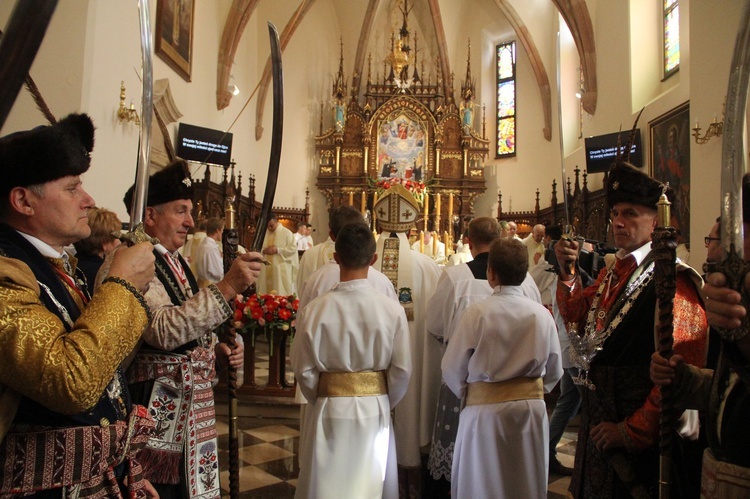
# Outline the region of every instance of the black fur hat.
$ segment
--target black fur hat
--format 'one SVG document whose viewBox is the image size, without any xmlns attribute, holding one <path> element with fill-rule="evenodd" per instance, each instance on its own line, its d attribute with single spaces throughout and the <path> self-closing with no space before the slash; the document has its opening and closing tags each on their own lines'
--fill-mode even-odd
<svg viewBox="0 0 750 499">
<path fill-rule="evenodd" d="M 15 187 L 26 187 L 56 180 L 63 177 L 80 175 L 87 171 L 90 166 L 90 153 L 93 149 L 94 141 L 94 126 L 90 117 L 85 114 L 71 114 L 52 126 L 40 126 L 30 130 L 18 132 L 0 138 L 0 189 L 0 193 L 4 197 Z"/>
<path fill-rule="evenodd" d="M 609 170 L 606 188 L 606 199 L 610 209 L 616 204 L 622 202 L 632 203 L 656 209 L 658 200 L 666 187 L 666 193 L 669 200 L 674 203 L 672 188 L 668 188 L 662 183 L 650 177 L 635 166 L 625 162 L 618 162 Z"/>
<path fill-rule="evenodd" d="M 147 206 L 154 206 L 176 200 L 181 199 L 193 199 L 194 188 L 186 160 L 179 159 L 174 161 L 164 168 L 150 176 L 149 181 L 147 201 Z M 123 200 L 128 211 L 130 212 L 134 190 L 134 185 L 129 188 Z"/>
</svg>

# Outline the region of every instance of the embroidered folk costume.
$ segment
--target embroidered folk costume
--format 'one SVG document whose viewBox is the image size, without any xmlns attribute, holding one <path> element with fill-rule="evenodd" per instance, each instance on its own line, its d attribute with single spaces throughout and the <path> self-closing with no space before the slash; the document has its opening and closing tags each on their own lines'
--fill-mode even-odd
<svg viewBox="0 0 750 499">
<path fill-rule="evenodd" d="M 656 297 L 649 235 L 644 245 L 627 253 L 621 249 L 613 266 L 602 270 L 593 286 L 582 289 L 579 275 L 571 282 L 558 281 L 557 298 L 559 309 L 567 324 L 573 349 L 572 360 L 581 371 L 578 382 L 586 388 L 582 390 L 582 414 L 570 491 L 574 497 L 625 497 L 642 494 L 655 495 L 657 487 L 658 475 L 659 389 L 652 384 L 649 375 L 650 358 L 655 349 L 654 330 L 656 307 Z M 702 281 L 693 269 L 678 262 L 676 289 L 674 301 L 674 351 L 691 363 L 702 365 L 705 358 L 707 345 L 707 328 L 706 317 L 699 291 Z M 619 163 L 610 170 L 606 191 L 608 204 L 612 209 L 619 203 L 629 203 L 654 209 L 664 186 L 627 164 Z M 591 429 L 601 422 L 615 423 L 624 441 L 624 448 L 599 451 L 590 435 Z"/>
<path fill-rule="evenodd" d="M 0 495 L 40 493 L 47 497 L 122 497 L 120 485 L 127 471 L 132 497 L 144 497 L 140 465 L 136 457 L 154 424 L 142 407 L 132 406 L 119 366 L 135 346 L 149 318 L 143 299 L 133 286 L 115 278 L 106 280 L 92 297 L 74 258 L 57 250 L 43 240 L 2 223 L 0 229 L 0 344 L 4 355 L 0 373 Z M 13 188 L 40 185 L 70 176 L 76 177 L 89 169 L 95 128 L 87 115 L 71 115 L 56 124 L 10 135 L 0 139 L 1 192 L 6 203 Z"/>
<path fill-rule="evenodd" d="M 410 332 L 410 347 L 412 358 L 413 370 L 406 395 L 395 411 L 394 423 L 397 445 L 398 463 L 400 467 L 412 470 L 409 481 L 410 494 L 414 495 L 418 489 L 417 471 L 421 465 L 420 448 L 429 444 L 435 418 L 440 382 L 440 361 L 442 356 L 439 344 L 429 337 L 426 328 L 427 302 L 437 283 L 441 270 L 431 258 L 410 249 L 406 234 L 413 225 L 420 211 L 416 200 L 411 193 L 399 184 L 395 184 L 380 197 L 374 208 L 380 225 L 383 230 L 377 242 L 378 261 L 373 266 L 391 280 L 399 297 L 400 302 L 406 313 Z"/>
<path fill-rule="evenodd" d="M 155 431 L 143 452 L 143 464 L 147 478 L 157 486 L 172 485 L 171 489 L 156 487 L 162 497 L 220 497 L 218 451 L 212 383 L 215 372 L 215 337 L 212 331 L 233 315 L 232 309 L 214 284 L 199 290 L 196 280 L 187 263 L 177 251 L 171 252 L 161 245 L 155 245 L 156 274 L 144 296 L 155 317 L 143 335 L 145 341 L 127 372 L 128 380 L 134 399 L 146 405 L 155 422 Z M 148 206 L 156 206 L 172 201 L 192 198 L 193 188 L 186 165 L 180 159 L 150 177 Z M 125 203 L 128 207 L 132 189 L 126 194 Z"/>
</svg>

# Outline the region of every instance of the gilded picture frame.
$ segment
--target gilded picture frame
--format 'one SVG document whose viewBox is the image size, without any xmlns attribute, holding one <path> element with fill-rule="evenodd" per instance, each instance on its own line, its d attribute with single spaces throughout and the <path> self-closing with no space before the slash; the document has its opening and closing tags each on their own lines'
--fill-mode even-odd
<svg viewBox="0 0 750 499">
<path fill-rule="evenodd" d="M 689 243 L 690 239 L 690 186 L 691 182 L 690 167 L 690 132 L 689 100 L 649 122 L 650 142 L 650 161 L 649 165 L 651 177 L 668 184 L 675 194 L 672 201 L 671 218 L 672 226 L 680 231 L 680 242 Z"/>
<path fill-rule="evenodd" d="M 157 7 L 155 42 L 155 53 L 182 77 L 187 82 L 191 81 L 193 45 L 194 11 L 195 4 L 194 0 L 158 0 Z"/>
</svg>

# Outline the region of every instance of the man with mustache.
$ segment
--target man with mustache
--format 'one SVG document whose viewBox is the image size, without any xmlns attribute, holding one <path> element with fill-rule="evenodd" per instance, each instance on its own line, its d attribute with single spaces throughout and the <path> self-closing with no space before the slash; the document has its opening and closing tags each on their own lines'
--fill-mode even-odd
<svg viewBox="0 0 750 499">
<path fill-rule="evenodd" d="M 615 263 L 602 271 L 594 284 L 583 290 L 578 272 L 570 272 L 570 265 L 577 262 L 579 243 L 562 238 L 554 248 L 561 268 L 556 297 L 560 311 L 566 322 L 574 350 L 572 361 L 583 370 L 577 381 L 582 385 L 582 417 L 570 490 L 574 497 L 655 497 L 658 479 L 659 392 L 649 378 L 650 357 L 654 350 L 654 328 L 656 301 L 653 254 L 651 250 L 651 235 L 657 223 L 657 203 L 666 187 L 629 164 L 621 162 L 611 167 L 605 188 L 617 251 Z M 707 321 L 700 294 L 701 277 L 691 268 L 678 262 L 674 308 L 674 350 L 695 365 L 703 365 L 707 341 Z M 692 492 L 682 490 L 679 496 L 688 497 Z M 697 427 L 688 437 L 697 438 Z M 679 461 L 679 452 L 675 451 L 674 463 Z M 681 434 L 685 435 L 688 428 L 681 428 Z"/>
</svg>

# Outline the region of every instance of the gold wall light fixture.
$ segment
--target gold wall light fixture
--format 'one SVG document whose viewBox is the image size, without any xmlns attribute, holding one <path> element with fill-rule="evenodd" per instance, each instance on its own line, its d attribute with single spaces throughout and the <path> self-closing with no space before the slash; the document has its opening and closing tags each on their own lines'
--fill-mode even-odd
<svg viewBox="0 0 750 499">
<path fill-rule="evenodd" d="M 119 109 L 118 107 L 117 114 L 118 119 L 121 123 L 124 122 L 133 122 L 136 126 L 140 126 L 140 119 L 132 101 L 129 108 L 125 106 L 125 98 L 126 100 L 124 81 L 121 81 L 120 98 Z"/>
<path fill-rule="evenodd" d="M 725 99 L 723 106 L 722 113 L 722 120 L 718 122 L 716 116 L 714 116 L 713 122 L 709 124 L 708 128 L 703 136 L 700 135 L 701 129 L 698 121 L 696 121 L 695 126 L 692 130 L 693 130 L 692 136 L 694 137 L 697 144 L 702 145 L 708 142 L 713 137 L 721 137 L 723 133 L 724 121 L 724 116 L 726 101 Z"/>
</svg>

